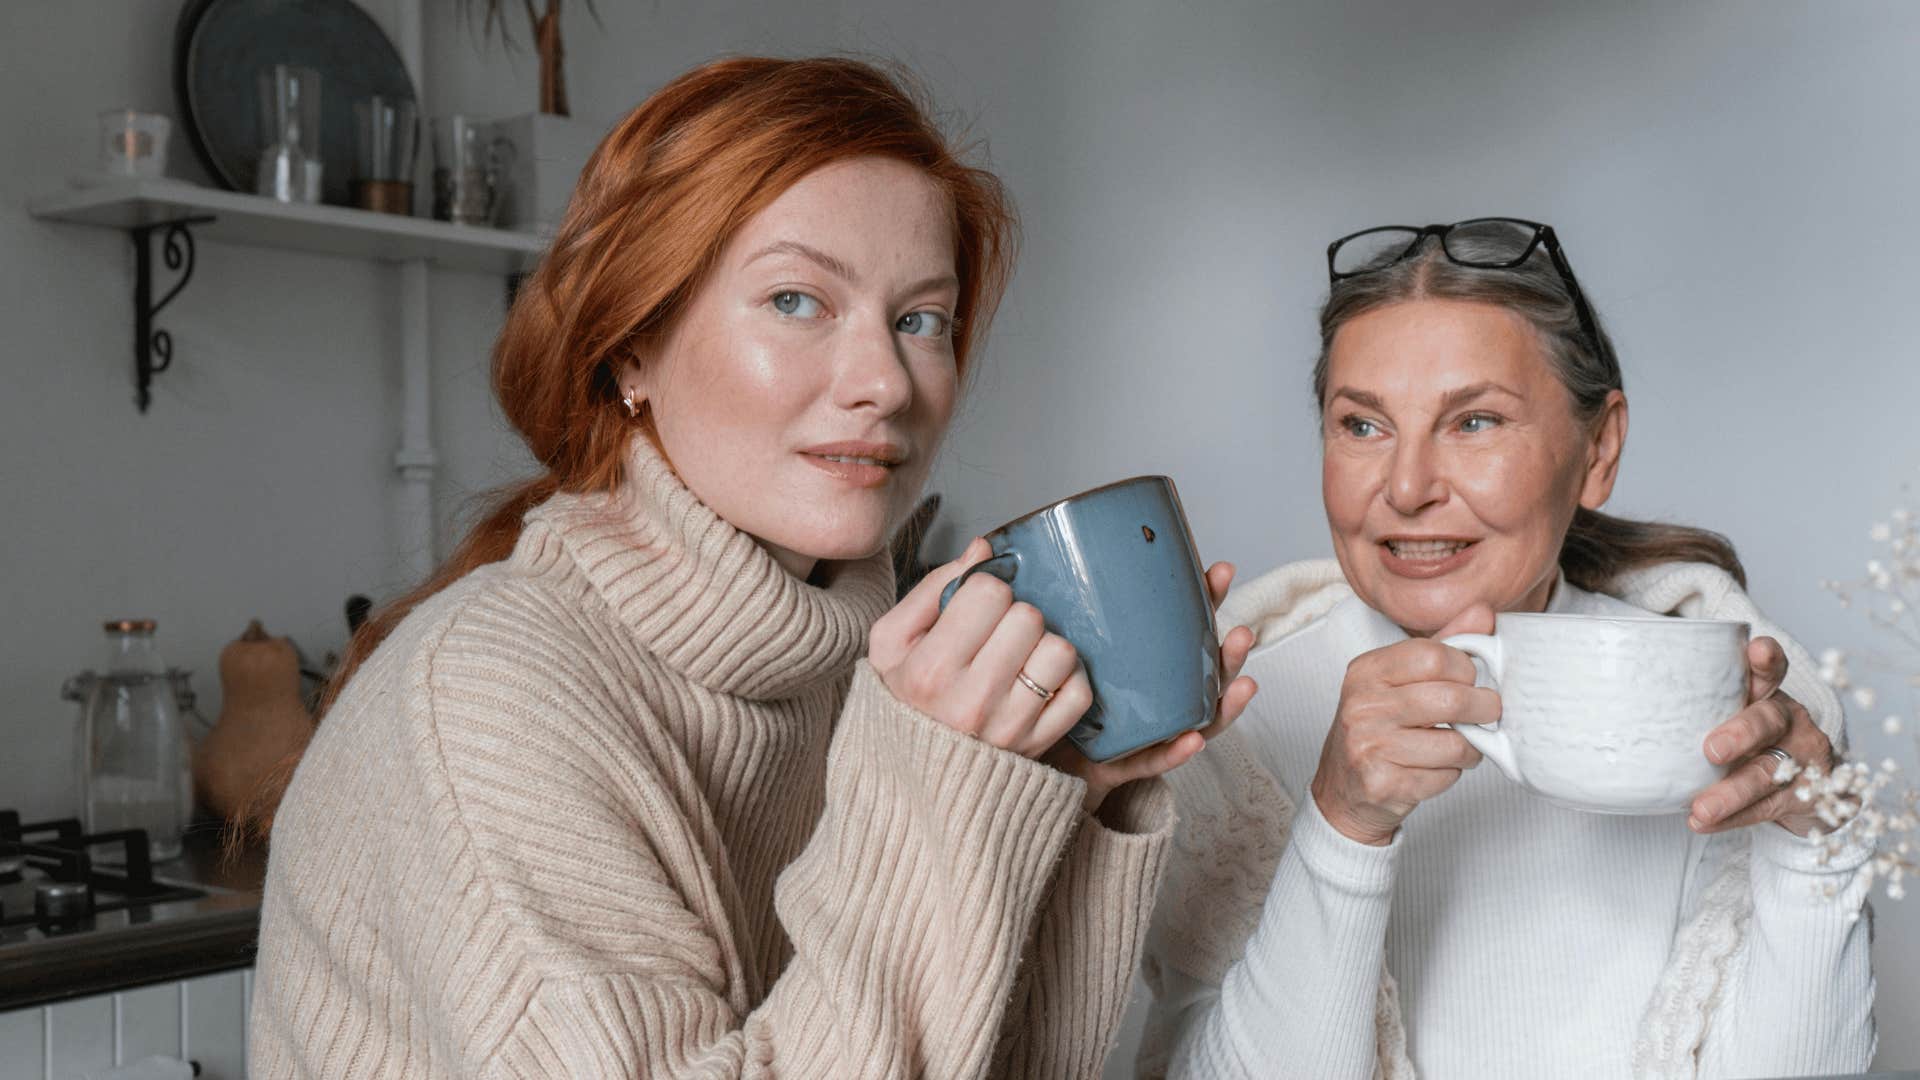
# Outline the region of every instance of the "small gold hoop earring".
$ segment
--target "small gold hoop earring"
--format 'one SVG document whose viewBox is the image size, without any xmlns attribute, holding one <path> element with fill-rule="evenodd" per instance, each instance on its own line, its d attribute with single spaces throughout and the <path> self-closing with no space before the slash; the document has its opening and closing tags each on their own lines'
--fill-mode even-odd
<svg viewBox="0 0 1920 1080">
<path fill-rule="evenodd" d="M 629 390 L 621 397 L 621 402 L 625 407 L 630 418 L 637 418 L 639 411 L 639 402 L 637 396 L 633 391 Z"/>
</svg>

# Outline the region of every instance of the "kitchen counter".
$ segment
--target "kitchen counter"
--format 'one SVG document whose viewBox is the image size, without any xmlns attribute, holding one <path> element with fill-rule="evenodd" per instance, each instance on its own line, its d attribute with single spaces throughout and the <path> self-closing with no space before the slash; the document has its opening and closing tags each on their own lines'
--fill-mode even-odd
<svg viewBox="0 0 1920 1080">
<path fill-rule="evenodd" d="M 200 899 L 157 905 L 151 912 L 118 912 L 96 919 L 91 929 L 50 937 L 0 957 L 0 1012 L 253 965 L 257 942 L 258 915 L 266 862 L 265 848 L 248 845 L 230 860 L 223 849 L 221 825 L 199 822 L 188 832 L 182 857 L 154 865 L 156 877 L 200 886 L 210 894 Z"/>
</svg>

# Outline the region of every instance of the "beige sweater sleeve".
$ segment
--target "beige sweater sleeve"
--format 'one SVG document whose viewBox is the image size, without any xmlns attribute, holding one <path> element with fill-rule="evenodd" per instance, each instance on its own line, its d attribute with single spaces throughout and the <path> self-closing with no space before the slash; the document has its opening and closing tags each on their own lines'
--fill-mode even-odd
<svg viewBox="0 0 1920 1080">
<path fill-rule="evenodd" d="M 1004 1052 L 995 1076 L 1041 1080 L 1098 1079 L 1111 1052 L 1142 954 L 1155 896 L 1169 854 L 1174 823 L 1173 794 L 1164 780 L 1131 782 L 1110 795 L 1096 817 L 1083 820 L 1050 892 L 1003 1030 Z"/>
<path fill-rule="evenodd" d="M 449 766 L 464 826 L 473 836 L 478 879 L 494 899 L 476 933 L 501 933 L 506 963 L 530 973 L 529 989 L 496 1046 L 470 1044 L 472 1071 L 494 1076 L 757 1077 L 976 1077 L 988 1071 L 1021 955 L 1080 815 L 1081 782 L 1041 764 L 968 739 L 897 703 L 865 663 L 860 664 L 830 752 L 823 813 L 808 845 L 777 882 L 776 910 L 794 951 L 783 973 L 754 1008 L 742 994 L 740 973 L 725 970 L 715 936 L 728 933 L 719 903 L 683 867 L 712 854 L 672 848 L 690 834 L 649 827 L 649 821 L 698 819 L 673 796 L 689 788 L 670 777 L 597 776 L 579 767 L 581 747 L 543 761 L 538 739 L 513 748 L 520 769 L 546 779 L 539 799 L 548 818 L 564 822 L 594 869 L 571 883 L 534 863 L 549 859 L 498 789 L 462 782 L 460 760 L 485 747 L 449 746 Z M 455 1030 L 478 1031 L 498 1004 L 448 986 L 434 1003 Z M 1085 869 L 1105 872 L 1112 860 L 1096 857 Z"/>
</svg>

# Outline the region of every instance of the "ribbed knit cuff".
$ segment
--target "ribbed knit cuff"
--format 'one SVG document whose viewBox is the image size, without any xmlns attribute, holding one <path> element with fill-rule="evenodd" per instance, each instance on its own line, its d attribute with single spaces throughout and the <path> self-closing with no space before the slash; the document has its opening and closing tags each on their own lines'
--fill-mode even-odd
<svg viewBox="0 0 1920 1080">
<path fill-rule="evenodd" d="M 1849 822 L 1823 839 L 1802 838 L 1770 822 L 1753 827 L 1753 879 L 1756 896 L 1794 906 L 1853 906 L 1843 898 L 1855 874 L 1874 854 L 1871 847 L 1858 841 L 1854 822 Z"/>
<path fill-rule="evenodd" d="M 1043 763 L 990 745 L 956 730 L 896 699 L 868 660 L 858 662 L 831 756 L 842 761 L 857 757 L 882 768 L 904 772 L 923 804 L 965 816 L 966 822 L 947 820 L 949 827 L 967 824 L 1004 859 L 1026 852 L 1038 861 L 1035 867 L 1018 875 L 1025 882 L 1037 873 L 1041 886 L 1078 822 L 1086 783 Z"/>
<path fill-rule="evenodd" d="M 1155 779 L 1127 784 L 1106 798 L 1096 819 L 1083 822 L 1058 872 L 1029 959 L 1032 980 L 1029 996 L 1009 1022 L 1010 1051 L 1004 1075 L 1055 1078 L 1097 1078 L 1111 1050 L 1128 1003 L 1159 884 L 1172 847 L 1174 815 L 1171 792 L 1163 780 Z"/>
<path fill-rule="evenodd" d="M 1171 788 L 1163 778 L 1132 781 L 1112 791 L 1103 802 L 1094 819 L 1101 828 L 1119 834 L 1151 834 L 1170 833 L 1175 819 L 1174 799 Z"/>
<path fill-rule="evenodd" d="M 1361 843 L 1346 836 L 1329 823 L 1309 793 L 1294 821 L 1290 843 L 1315 878 L 1340 887 L 1356 895 L 1378 896 L 1386 894 L 1392 887 L 1398 854 L 1402 847 L 1402 832 L 1397 831 L 1389 844 L 1379 846 Z"/>
<path fill-rule="evenodd" d="M 838 1036 L 853 1042 L 909 1032 L 925 1075 L 978 1075 L 995 1044 L 1019 959 L 1083 813 L 1084 783 L 1046 765 L 968 737 L 897 701 L 868 662 L 858 663 L 830 752 L 823 814 L 808 846 L 781 877 L 775 907 L 794 942 L 796 960 L 818 975 L 806 993 L 784 1003 L 788 1036 L 857 1018 L 874 1023 L 873 1029 Z M 888 1075 L 875 1059 L 846 1060 L 837 1075 Z"/>
</svg>

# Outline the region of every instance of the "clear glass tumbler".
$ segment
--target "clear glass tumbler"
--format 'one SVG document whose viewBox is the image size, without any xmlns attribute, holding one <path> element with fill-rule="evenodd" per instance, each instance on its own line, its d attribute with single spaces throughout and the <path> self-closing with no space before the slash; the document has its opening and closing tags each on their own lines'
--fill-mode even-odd
<svg viewBox="0 0 1920 1080">
<path fill-rule="evenodd" d="M 311 69 L 277 63 L 258 72 L 259 112 L 262 148 L 256 172 L 256 192 L 283 202 L 320 202 L 322 178 L 321 137 L 321 96 L 320 73 Z"/>
</svg>

